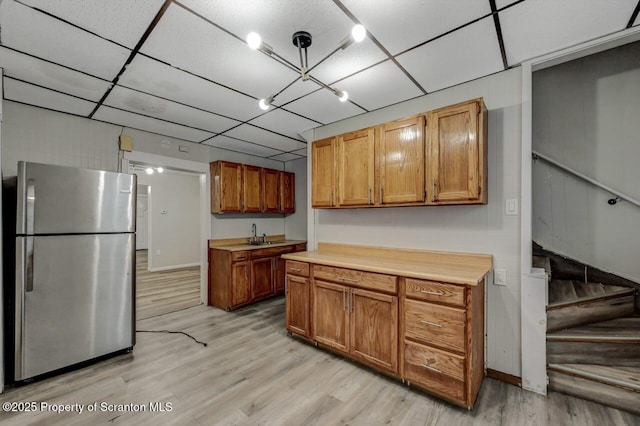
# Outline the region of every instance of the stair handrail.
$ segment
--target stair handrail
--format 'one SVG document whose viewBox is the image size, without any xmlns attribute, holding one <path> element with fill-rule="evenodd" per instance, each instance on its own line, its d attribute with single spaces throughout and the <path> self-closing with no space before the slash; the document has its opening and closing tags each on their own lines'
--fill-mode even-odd
<svg viewBox="0 0 640 426">
<path fill-rule="evenodd" d="M 536 151 L 532 151 L 532 156 L 534 160 L 541 159 L 548 163 L 573 175 L 615 196 L 617 198 L 609 200 L 610 205 L 616 204 L 617 199 L 622 199 L 640 208 L 640 202 L 632 197 L 614 189 L 569 167 L 562 164 Z"/>
</svg>

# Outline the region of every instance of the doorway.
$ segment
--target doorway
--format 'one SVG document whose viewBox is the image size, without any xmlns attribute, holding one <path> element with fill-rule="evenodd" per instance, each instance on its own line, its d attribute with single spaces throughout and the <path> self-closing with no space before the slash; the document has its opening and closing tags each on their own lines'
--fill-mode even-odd
<svg viewBox="0 0 640 426">
<path fill-rule="evenodd" d="M 201 249 L 203 236 L 208 234 L 208 229 L 202 230 L 201 212 L 203 205 L 208 207 L 208 200 L 200 189 L 207 180 L 207 176 L 198 170 L 192 171 L 187 169 L 170 167 L 171 159 L 159 158 L 145 158 L 144 161 L 130 159 L 122 169 L 138 175 L 136 251 L 136 316 L 138 320 L 173 312 L 201 304 L 207 297 L 201 294 L 202 284 L 202 270 L 207 264 L 201 262 Z M 148 174 L 148 169 L 152 169 L 154 173 Z"/>
</svg>

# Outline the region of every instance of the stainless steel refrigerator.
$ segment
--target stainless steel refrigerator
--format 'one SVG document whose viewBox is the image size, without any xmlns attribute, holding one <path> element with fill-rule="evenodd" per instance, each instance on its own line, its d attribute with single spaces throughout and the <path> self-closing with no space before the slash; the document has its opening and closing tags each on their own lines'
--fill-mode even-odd
<svg viewBox="0 0 640 426">
<path fill-rule="evenodd" d="M 17 177 L 4 179 L 5 253 L 13 251 L 12 240 L 15 247 L 14 259 L 5 259 L 5 308 L 9 315 L 5 317 L 5 331 L 10 328 L 8 345 L 12 347 L 7 368 L 14 371 L 14 381 L 24 381 L 47 373 L 110 354 L 131 349 L 135 343 L 135 239 L 136 175 L 23 162 L 19 162 Z M 13 271 L 6 271 L 7 260 L 16 267 Z"/>
</svg>

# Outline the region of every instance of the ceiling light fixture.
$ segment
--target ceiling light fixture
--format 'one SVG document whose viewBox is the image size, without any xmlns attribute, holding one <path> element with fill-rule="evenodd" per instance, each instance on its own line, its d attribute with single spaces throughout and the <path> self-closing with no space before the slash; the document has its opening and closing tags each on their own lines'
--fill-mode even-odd
<svg viewBox="0 0 640 426">
<path fill-rule="evenodd" d="M 145 170 L 147 174 L 152 175 L 154 173 L 154 169 L 150 167 L 147 167 Z"/>
<path fill-rule="evenodd" d="M 164 170 L 163 167 L 157 167 L 157 169 L 156 169 L 158 173 L 163 173 Z"/>
<path fill-rule="evenodd" d="M 259 50 L 269 55 L 282 64 L 298 72 L 302 81 L 310 80 L 324 88 L 329 90 L 335 94 L 341 102 L 346 102 L 349 96 L 347 92 L 331 87 L 312 76 L 310 72 L 316 67 L 338 51 L 345 49 L 353 43 L 363 41 L 367 34 L 366 30 L 363 25 L 357 24 L 352 29 L 351 34 L 341 41 L 336 49 L 310 68 L 308 64 L 308 48 L 312 43 L 312 37 L 310 33 L 306 31 L 297 31 L 292 36 L 292 42 L 298 49 L 300 63 L 299 67 L 293 64 L 273 51 L 271 47 L 262 41 L 261 36 L 254 32 L 248 33 L 246 41 L 248 46 L 255 50 Z M 265 111 L 269 109 L 274 99 L 281 93 L 293 84 L 294 81 L 278 92 L 265 99 L 260 99 L 258 103 L 260 109 Z"/>
</svg>

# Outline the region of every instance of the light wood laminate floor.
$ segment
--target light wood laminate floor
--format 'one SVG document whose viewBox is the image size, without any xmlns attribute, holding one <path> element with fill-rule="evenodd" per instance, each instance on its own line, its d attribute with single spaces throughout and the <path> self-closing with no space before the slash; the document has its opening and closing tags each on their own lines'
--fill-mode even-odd
<svg viewBox="0 0 640 426">
<path fill-rule="evenodd" d="M 164 315 L 138 321 L 138 330 L 182 330 L 209 344 L 206 348 L 183 335 L 140 333 L 133 353 L 116 357 L 82 369 L 25 386 L 7 390 L 0 400 L 57 404 L 82 404 L 85 412 L 56 413 L 52 412 L 0 413 L 0 423 L 4 425 L 90 425 L 107 424 L 136 425 L 368 425 L 594 425 L 640 425 L 640 417 L 583 400 L 553 392 L 544 397 L 492 379 L 485 379 L 475 410 L 471 412 L 448 404 L 436 398 L 408 388 L 402 384 L 342 358 L 286 335 L 284 328 L 284 300 L 276 298 L 232 312 L 227 312 L 203 305 Z M 101 411 L 100 403 L 124 405 L 138 404 L 147 408 L 145 412 Z M 171 412 L 149 412 L 149 402 L 171 403 Z M 97 412 L 87 412 L 87 406 L 98 402 Z"/>
<path fill-rule="evenodd" d="M 164 271 L 148 272 L 148 250 L 137 250 L 136 255 L 136 319 L 144 319 L 200 305 L 200 266 Z"/>
</svg>

